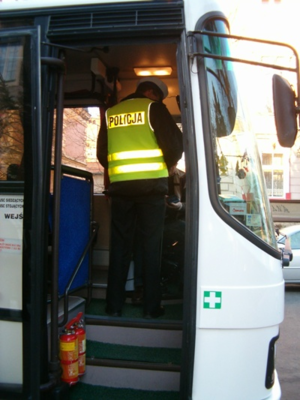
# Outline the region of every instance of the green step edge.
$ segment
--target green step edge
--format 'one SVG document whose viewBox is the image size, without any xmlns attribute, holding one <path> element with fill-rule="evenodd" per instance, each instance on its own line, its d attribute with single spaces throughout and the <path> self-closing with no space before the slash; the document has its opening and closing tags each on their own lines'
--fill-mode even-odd
<svg viewBox="0 0 300 400">
<path fill-rule="evenodd" d="M 168 304 L 164 305 L 165 311 L 164 315 L 156 319 L 158 321 L 163 319 L 168 320 L 178 320 L 178 321 L 182 320 L 183 310 L 183 304 Z M 106 315 L 105 310 L 105 300 L 101 299 L 93 299 L 90 303 L 86 308 L 86 314 L 93 315 L 97 316 Z M 143 318 L 143 310 L 142 306 L 133 305 L 129 303 L 125 303 L 122 310 L 122 317 L 129 318 Z"/>
<path fill-rule="evenodd" d="M 167 348 L 132 346 L 113 344 L 87 340 L 86 351 L 86 357 L 88 358 L 133 361 L 152 363 L 170 364 L 179 365 L 181 364 L 181 349 Z"/>
<path fill-rule="evenodd" d="M 150 391 L 127 389 L 112 388 L 108 387 L 90 385 L 79 382 L 70 388 L 70 396 L 69 400 L 94 400 L 98 399 L 105 400 L 179 400 L 180 396 L 179 392 L 155 391 Z"/>
</svg>

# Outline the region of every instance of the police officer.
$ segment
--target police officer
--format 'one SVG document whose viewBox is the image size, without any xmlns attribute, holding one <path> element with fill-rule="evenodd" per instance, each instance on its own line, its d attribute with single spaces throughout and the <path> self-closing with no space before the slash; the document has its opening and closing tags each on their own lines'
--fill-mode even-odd
<svg viewBox="0 0 300 400">
<path fill-rule="evenodd" d="M 162 236 L 165 212 L 165 196 L 168 192 L 168 169 L 175 165 L 182 156 L 183 149 L 181 132 L 166 107 L 162 101 L 168 94 L 168 88 L 161 80 L 155 77 L 147 77 L 139 81 L 135 92 L 116 105 L 106 111 L 106 117 L 101 126 L 98 137 L 97 154 L 99 161 L 103 167 L 107 169 L 110 181 L 108 193 L 111 198 L 111 237 L 110 260 L 106 304 L 106 313 L 112 316 L 121 316 L 122 308 L 125 298 L 125 286 L 130 262 L 132 257 L 135 228 L 141 240 L 144 288 L 143 303 L 145 318 L 157 318 L 165 313 L 161 303 L 160 277 L 161 249 Z"/>
</svg>

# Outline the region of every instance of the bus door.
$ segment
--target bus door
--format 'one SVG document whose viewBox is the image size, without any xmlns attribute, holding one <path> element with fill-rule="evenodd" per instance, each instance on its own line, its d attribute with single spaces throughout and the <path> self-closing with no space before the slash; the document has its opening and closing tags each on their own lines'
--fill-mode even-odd
<svg viewBox="0 0 300 400">
<path fill-rule="evenodd" d="M 24 29 L 2 30 L 0 34 L 0 277 L 0 398 L 38 398 L 42 376 L 45 372 L 41 362 L 44 345 L 42 332 L 40 327 L 44 325 L 42 319 L 47 317 L 42 314 L 43 297 L 45 292 L 42 284 L 44 271 L 42 267 L 46 247 L 44 238 L 45 226 L 45 218 L 42 199 L 43 185 L 42 141 L 40 99 L 40 47 L 39 30 L 31 27 Z"/>
</svg>

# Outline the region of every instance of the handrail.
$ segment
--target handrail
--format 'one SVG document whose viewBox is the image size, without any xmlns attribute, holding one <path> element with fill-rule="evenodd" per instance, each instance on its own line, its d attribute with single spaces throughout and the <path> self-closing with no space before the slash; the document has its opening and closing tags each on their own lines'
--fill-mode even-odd
<svg viewBox="0 0 300 400">
<path fill-rule="evenodd" d="M 192 31 L 188 32 L 187 36 L 191 37 L 196 34 L 215 37 L 248 41 L 251 42 L 265 44 L 287 48 L 293 52 L 295 59 L 295 68 L 291 68 L 279 65 L 272 64 L 253 61 L 245 59 L 241 59 L 228 56 L 224 56 L 217 54 L 211 54 L 204 52 L 189 52 L 189 58 L 199 57 L 217 59 L 227 61 L 237 62 L 242 63 L 269 68 L 281 70 L 288 71 L 296 73 L 297 89 L 297 98 L 296 98 L 298 106 L 300 102 L 299 95 L 300 97 L 300 69 L 299 56 L 297 50 L 292 46 L 286 43 L 268 40 L 255 38 L 246 37 L 237 35 L 227 34 L 216 32 L 202 30 L 200 31 Z"/>
<path fill-rule="evenodd" d="M 69 281 L 65 291 L 64 308 L 64 319 L 60 324 L 58 320 L 59 300 L 58 278 L 59 262 L 59 244 L 61 188 L 61 181 L 63 176 L 69 176 L 75 178 L 81 178 L 91 182 L 90 189 L 91 195 L 90 210 L 92 206 L 93 182 L 93 176 L 90 172 L 61 164 L 61 157 L 55 156 L 55 165 L 50 166 L 54 173 L 54 191 L 53 195 L 54 201 L 53 231 L 56 232 L 52 245 L 52 275 L 51 304 L 51 308 L 50 353 L 50 357 L 49 364 L 50 368 L 49 381 L 40 387 L 41 392 L 49 390 L 57 384 L 59 378 L 60 364 L 58 357 L 59 349 L 57 340 L 59 328 L 67 323 L 68 315 L 68 311 L 69 291 L 74 279 L 79 271 L 87 253 L 89 250 L 98 232 L 98 224 L 91 221 L 91 214 L 90 217 L 90 238 Z M 58 156 L 62 150 L 61 145 L 58 144 Z M 58 125 L 62 123 L 62 116 L 61 121 L 57 121 Z M 56 141 L 61 141 L 61 136 L 58 140 L 56 135 Z M 89 292 L 90 290 L 90 276 L 89 278 Z M 58 107 L 60 102 L 58 99 Z M 89 265 L 89 270 L 92 268 Z"/>
<path fill-rule="evenodd" d="M 93 175 L 91 172 L 84 170 L 79 169 L 69 166 L 62 164 L 61 165 L 61 170 L 62 174 L 64 174 L 76 177 L 81 177 L 92 181 L 93 177 Z M 51 170 L 55 170 L 55 168 L 52 164 L 51 169 Z"/>
<path fill-rule="evenodd" d="M 64 295 L 64 316 L 63 320 L 57 325 L 60 327 L 64 326 L 67 323 L 68 319 L 69 310 L 68 309 L 68 299 L 69 301 L 68 295 L 73 282 L 81 267 L 85 257 L 91 246 L 98 232 L 99 226 L 100 225 L 96 222 L 94 221 L 91 223 L 92 227 L 92 234 L 89 241 L 88 242 L 79 261 L 70 278 L 65 290 Z"/>
<path fill-rule="evenodd" d="M 60 365 L 58 356 L 59 348 L 57 339 L 58 327 L 57 314 L 58 316 L 58 260 L 59 238 L 60 208 L 61 184 L 61 170 L 62 148 L 63 113 L 64 76 L 63 69 L 59 68 L 58 72 L 57 103 L 56 130 L 55 128 L 55 157 L 54 180 L 54 207 L 53 230 L 57 232 L 52 243 L 53 249 L 52 274 L 52 283 L 51 296 L 52 300 L 51 307 L 51 342 L 50 359 L 49 363 L 51 372 L 57 374 Z M 63 54 L 62 53 L 60 61 L 58 64 L 60 68 L 63 60 Z M 51 62 L 51 66 L 56 65 Z"/>
</svg>

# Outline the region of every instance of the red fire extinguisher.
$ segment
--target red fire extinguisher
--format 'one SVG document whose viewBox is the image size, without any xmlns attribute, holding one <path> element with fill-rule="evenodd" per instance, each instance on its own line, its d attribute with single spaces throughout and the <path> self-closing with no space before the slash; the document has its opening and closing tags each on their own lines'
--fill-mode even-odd
<svg viewBox="0 0 300 400">
<path fill-rule="evenodd" d="M 78 315 L 67 324 L 67 328 L 73 329 L 78 339 L 78 375 L 81 376 L 85 374 L 86 360 L 86 334 L 82 317 L 83 313 L 79 311 Z"/>
<path fill-rule="evenodd" d="M 62 378 L 61 376 L 62 381 L 66 382 L 72 385 L 78 382 L 78 339 L 76 334 L 74 330 L 68 329 L 66 327 L 60 336 L 60 358 L 62 370 Z"/>
<path fill-rule="evenodd" d="M 81 312 L 77 315 L 76 320 L 74 324 L 75 334 L 77 335 L 78 341 L 78 372 L 79 376 L 81 376 L 85 374 L 86 361 L 86 332 L 84 327 L 84 323 L 82 317 L 83 313 Z"/>
<path fill-rule="evenodd" d="M 84 375 L 85 371 L 86 359 L 86 335 L 82 318 L 83 313 L 81 312 L 68 323 L 60 336 L 60 356 L 62 371 L 62 381 L 66 382 L 72 385 L 78 382 L 78 377 Z"/>
</svg>

